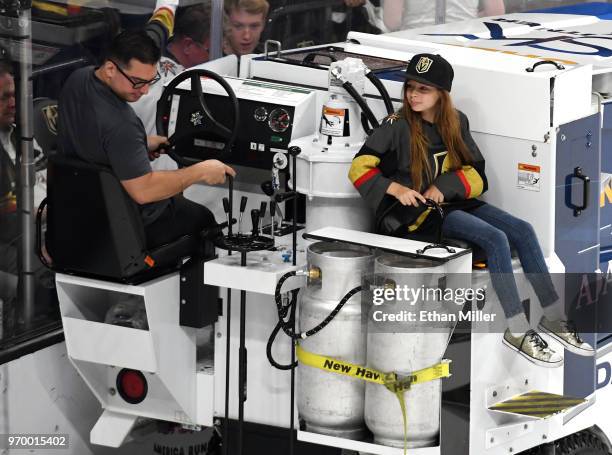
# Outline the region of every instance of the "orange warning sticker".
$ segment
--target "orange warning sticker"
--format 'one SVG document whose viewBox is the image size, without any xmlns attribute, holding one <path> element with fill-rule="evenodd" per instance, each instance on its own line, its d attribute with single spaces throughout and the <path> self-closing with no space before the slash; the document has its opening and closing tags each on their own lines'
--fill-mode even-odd
<svg viewBox="0 0 612 455">
<path fill-rule="evenodd" d="M 147 255 L 144 260 L 145 264 L 149 266 L 149 267 L 153 267 L 155 264 L 155 262 L 153 258 Z"/>
<path fill-rule="evenodd" d="M 523 163 L 519 163 L 518 166 L 519 171 L 528 171 L 540 173 L 540 166 L 535 165 L 531 165 Z"/>
<path fill-rule="evenodd" d="M 541 189 L 541 167 L 537 165 L 533 165 L 524 163 L 518 163 L 517 178 L 517 188 L 522 189 L 539 192 Z"/>
<path fill-rule="evenodd" d="M 347 109 L 329 107 L 327 106 L 323 106 L 320 129 L 321 134 L 337 137 L 345 136 L 345 118 L 347 115 Z"/>
</svg>

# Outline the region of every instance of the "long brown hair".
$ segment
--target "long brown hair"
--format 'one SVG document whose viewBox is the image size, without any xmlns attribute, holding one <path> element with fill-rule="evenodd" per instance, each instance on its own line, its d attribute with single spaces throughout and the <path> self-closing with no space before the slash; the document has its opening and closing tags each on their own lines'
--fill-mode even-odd
<svg viewBox="0 0 612 455">
<path fill-rule="evenodd" d="M 439 94 L 438 107 L 434 121 L 448 152 L 451 170 L 458 170 L 462 165 L 471 163 L 473 159 L 472 155 L 461 135 L 461 131 L 459 115 L 454 106 L 448 91 L 436 88 Z M 412 110 L 407 100 L 406 95 L 407 80 L 404 84 L 403 91 L 403 107 L 400 114 L 408 122 L 411 134 L 410 141 L 412 189 L 420 192 L 425 181 L 430 182 L 434 180 L 428 159 L 428 141 L 423 131 L 421 114 Z"/>
</svg>

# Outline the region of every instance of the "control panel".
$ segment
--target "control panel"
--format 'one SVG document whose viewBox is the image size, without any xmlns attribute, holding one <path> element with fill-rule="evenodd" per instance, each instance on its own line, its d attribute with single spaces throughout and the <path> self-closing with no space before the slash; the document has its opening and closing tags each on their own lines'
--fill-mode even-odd
<svg viewBox="0 0 612 455">
<path fill-rule="evenodd" d="M 239 101 L 240 119 L 238 135 L 230 156 L 225 158 L 228 163 L 270 170 L 272 166 L 272 158 L 277 152 L 286 153 L 290 142 L 296 138 L 311 134 L 316 127 L 314 113 L 315 93 L 306 89 L 257 81 L 226 78 L 234 90 Z M 179 155 L 192 158 L 213 157 L 225 146 L 223 138 L 207 131 L 204 124 L 206 120 L 196 94 L 190 90 L 188 80 L 185 87 L 181 84 L 173 97 L 168 126 L 169 134 L 188 128 L 194 130 L 195 134 L 177 144 L 176 150 Z M 233 116 L 230 99 L 215 81 L 203 80 L 202 85 L 205 103 L 216 121 L 229 128 L 233 128 Z M 202 132 L 197 131 L 201 127 Z"/>
</svg>

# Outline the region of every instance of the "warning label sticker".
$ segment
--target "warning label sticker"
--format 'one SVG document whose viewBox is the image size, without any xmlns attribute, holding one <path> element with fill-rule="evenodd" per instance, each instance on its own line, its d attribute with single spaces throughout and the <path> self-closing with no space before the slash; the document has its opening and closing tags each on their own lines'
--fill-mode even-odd
<svg viewBox="0 0 612 455">
<path fill-rule="evenodd" d="M 320 130 L 321 134 L 337 137 L 345 136 L 345 118 L 347 115 L 347 109 L 332 108 L 325 106 L 323 106 Z"/>
<path fill-rule="evenodd" d="M 522 189 L 533 191 L 541 191 L 541 170 L 540 166 L 523 163 L 518 163 L 517 182 L 517 188 Z"/>
</svg>

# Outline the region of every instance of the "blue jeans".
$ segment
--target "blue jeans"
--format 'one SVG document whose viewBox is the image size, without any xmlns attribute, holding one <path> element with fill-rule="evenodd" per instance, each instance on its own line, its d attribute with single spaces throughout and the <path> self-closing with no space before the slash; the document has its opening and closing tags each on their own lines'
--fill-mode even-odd
<svg viewBox="0 0 612 455">
<path fill-rule="evenodd" d="M 534 230 L 531 224 L 489 204 L 485 204 L 469 212 L 458 210 L 450 212 L 446 217 L 443 224 L 443 234 L 448 237 L 466 240 L 477 245 L 485 251 L 493 287 L 501 303 L 507 319 L 524 311 L 519 295 L 511 263 L 511 246 L 517 251 L 523 270 L 534 289 L 543 307 L 551 305 L 559 299 L 555 290 Z"/>
</svg>

